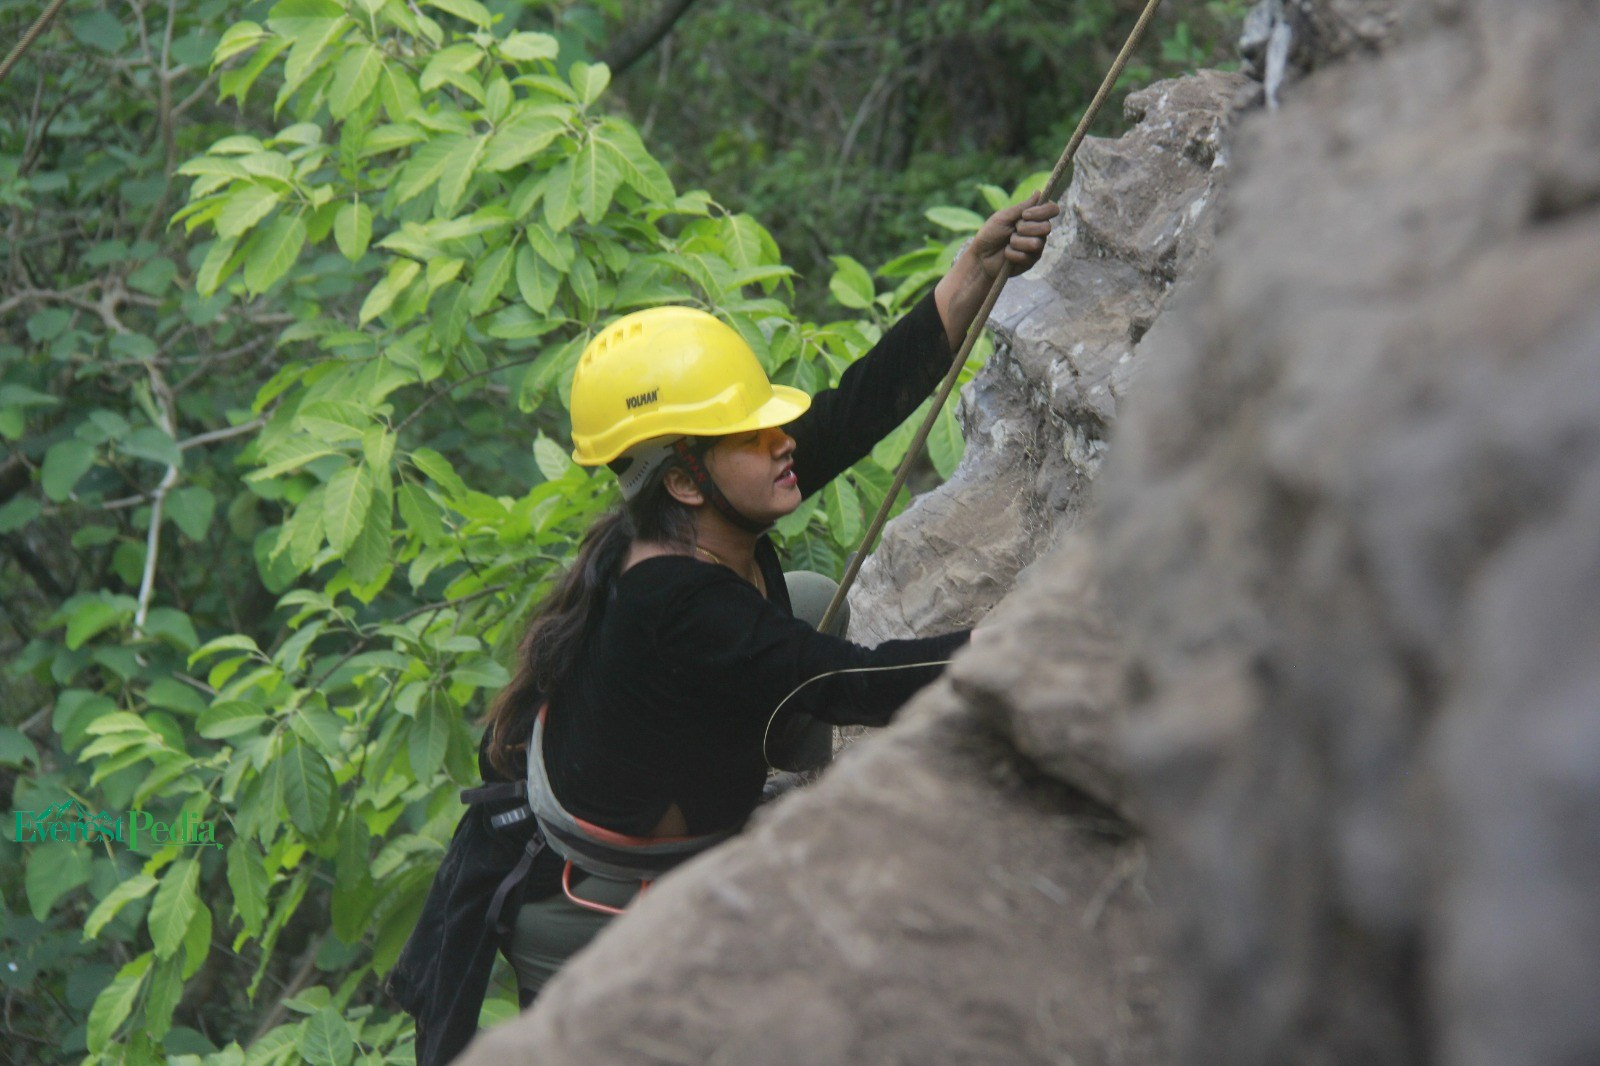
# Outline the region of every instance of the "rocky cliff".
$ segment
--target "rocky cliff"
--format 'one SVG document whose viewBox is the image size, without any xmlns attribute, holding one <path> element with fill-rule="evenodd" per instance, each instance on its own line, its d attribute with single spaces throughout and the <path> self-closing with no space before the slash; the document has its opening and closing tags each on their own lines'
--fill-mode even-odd
<svg viewBox="0 0 1600 1066">
<path fill-rule="evenodd" d="M 1235 76 L 1209 74 L 1152 88 L 1129 102 L 1143 121 L 1121 141 L 1086 147 L 1051 260 L 1007 292 L 999 352 L 963 402 L 972 445 L 956 480 L 902 517 L 852 607 L 867 639 L 976 617 L 998 599 L 988 636 L 883 732 L 852 747 L 818 784 L 767 809 L 743 837 L 673 873 L 572 964 L 528 1014 L 480 1038 L 464 1061 L 478 1063 L 1586 1063 L 1600 1060 L 1592 977 L 1600 968 L 1600 535 L 1600 10 L 1583 0 L 1284 0 L 1260 13 L 1290 62 L 1279 109 L 1232 117 L 1252 95 Z"/>
</svg>

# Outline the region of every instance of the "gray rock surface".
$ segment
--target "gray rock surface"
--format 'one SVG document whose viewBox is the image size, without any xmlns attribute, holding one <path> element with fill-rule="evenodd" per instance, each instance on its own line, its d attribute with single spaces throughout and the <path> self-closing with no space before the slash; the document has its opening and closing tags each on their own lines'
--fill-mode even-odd
<svg viewBox="0 0 1600 1066">
<path fill-rule="evenodd" d="M 1225 134 L 1231 116 L 1255 95 L 1253 84 L 1240 75 L 1210 71 L 1153 85 L 1128 97 L 1125 111 L 1138 124 L 1118 140 L 1089 138 L 1079 151 L 1059 224 L 1038 267 L 1008 284 L 990 322 L 997 335 L 997 351 L 965 392 L 959 412 L 968 448 L 951 480 L 919 498 L 889 526 L 851 593 L 851 637 L 865 643 L 970 625 L 997 603 L 1021 571 L 1082 518 L 1090 483 L 1103 458 L 1105 433 L 1129 380 L 1135 344 L 1155 319 L 1175 281 L 1209 249 L 1215 224 L 1216 185 L 1226 170 Z"/>
<path fill-rule="evenodd" d="M 1594 978 L 1600 971 L 1600 671 L 1600 214 L 1599 22 L 1593 4 L 1478 0 L 1374 59 L 1329 68 L 1303 82 L 1280 113 L 1241 128 L 1231 201 L 1240 207 L 1192 292 L 1158 321 L 1137 357 L 1145 368 L 1098 487 L 1108 588 L 1129 637 L 1136 700 L 1128 749 L 1140 822 L 1152 836 L 1157 890 L 1173 921 L 1175 1062 L 1572 1063 L 1600 1061 Z"/>
</svg>

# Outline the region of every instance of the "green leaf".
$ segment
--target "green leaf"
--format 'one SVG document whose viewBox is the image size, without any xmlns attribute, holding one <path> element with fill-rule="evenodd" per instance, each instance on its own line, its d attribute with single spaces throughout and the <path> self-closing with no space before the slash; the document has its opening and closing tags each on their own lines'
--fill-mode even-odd
<svg viewBox="0 0 1600 1066">
<path fill-rule="evenodd" d="M 575 464 L 564 448 L 542 433 L 536 437 L 533 448 L 536 464 L 545 478 L 554 481 L 566 474 Z"/>
<path fill-rule="evenodd" d="M 465 497 L 469 492 L 466 486 L 447 459 L 434 450 L 426 448 L 417 448 L 411 454 L 411 459 L 414 465 L 444 490 L 447 498 L 458 499 Z"/>
<path fill-rule="evenodd" d="M 967 209 L 949 206 L 939 206 L 926 210 L 925 217 L 930 221 L 943 228 L 962 233 L 975 232 L 981 228 L 985 220 L 983 217 Z"/>
<path fill-rule="evenodd" d="M 215 293 L 222 281 L 238 265 L 234 261 L 238 238 L 219 238 L 210 244 L 196 276 L 196 287 L 201 296 L 209 296 Z"/>
<path fill-rule="evenodd" d="M 545 186 L 544 203 L 544 213 L 546 221 L 550 228 L 557 233 L 565 230 L 577 216 L 579 210 L 577 197 L 574 192 L 574 157 L 567 157 L 551 169 Z"/>
<path fill-rule="evenodd" d="M 455 83 L 477 67 L 484 57 L 482 50 L 475 43 L 461 42 L 445 48 L 433 54 L 424 68 L 419 83 L 422 92 L 431 92 L 448 83 Z"/>
<path fill-rule="evenodd" d="M 575 258 L 574 242 L 570 236 L 554 234 L 540 226 L 528 226 L 524 232 L 528 245 L 535 250 L 544 261 L 563 273 L 569 269 Z"/>
<path fill-rule="evenodd" d="M 192 541 L 203 541 L 209 529 L 215 510 L 215 497 L 208 488 L 194 485 L 169 493 L 166 499 L 167 514 Z"/>
<path fill-rule="evenodd" d="M 87 1021 L 85 1038 L 88 1050 L 96 1055 L 106 1051 L 113 1036 L 130 1014 L 143 986 L 144 978 L 152 963 L 152 954 L 146 951 L 122 967 L 114 978 L 96 997 Z"/>
<path fill-rule="evenodd" d="M 125 45 L 127 36 L 122 24 L 110 11 L 94 10 L 73 19 L 70 26 L 73 36 L 83 43 L 108 53 L 115 53 Z"/>
<path fill-rule="evenodd" d="M 118 450 L 124 454 L 174 467 L 182 467 L 182 454 L 172 437 L 154 426 L 144 426 L 135 430 L 127 437 L 118 443 Z"/>
<path fill-rule="evenodd" d="M 804 500 L 801 505 L 789 514 L 777 520 L 775 527 L 778 534 L 785 539 L 794 538 L 806 529 L 818 508 L 818 496 L 814 495 Z"/>
<path fill-rule="evenodd" d="M 382 424 L 368 426 L 363 434 L 362 443 L 363 453 L 369 466 L 375 471 L 380 486 L 387 484 L 395 441 L 395 436 Z"/>
<path fill-rule="evenodd" d="M 210 908 L 204 901 L 200 901 L 187 929 L 183 940 L 184 960 L 181 975 L 186 980 L 197 972 L 209 954 L 211 945 L 212 919 Z"/>
<path fill-rule="evenodd" d="M 946 404 L 941 410 L 938 418 L 932 426 L 927 442 L 928 454 L 941 478 L 949 478 L 959 463 L 964 449 L 964 443 L 952 404 Z"/>
<path fill-rule="evenodd" d="M 167 960 L 156 965 L 150 980 L 150 987 L 144 1007 L 143 1029 L 153 1040 L 161 1041 L 170 1029 L 172 1016 L 181 998 L 184 986 L 183 975 L 177 960 Z"/>
<path fill-rule="evenodd" d="M 319 440 L 330 443 L 339 443 L 360 439 L 372 422 L 373 415 L 370 409 L 360 404 L 344 400 L 325 400 L 306 404 L 296 413 L 294 423 L 297 428 L 303 429 Z"/>
<path fill-rule="evenodd" d="M 272 445 L 260 458 L 266 465 L 245 475 L 246 482 L 259 482 L 269 480 L 299 468 L 312 460 L 336 453 L 336 448 L 305 435 L 290 435 Z"/>
<path fill-rule="evenodd" d="M 469 291 L 469 306 L 473 314 L 481 314 L 497 299 L 510 280 L 513 268 L 512 245 L 506 244 L 490 253 L 477 269 Z"/>
<path fill-rule="evenodd" d="M 862 524 L 860 500 L 854 487 L 844 478 L 836 478 L 825 487 L 823 494 L 825 511 L 833 537 L 840 544 L 854 546 L 862 533 Z"/>
<path fill-rule="evenodd" d="M 441 693 L 431 690 L 420 704 L 408 735 L 408 755 L 418 782 L 425 782 L 431 779 L 443 764 L 450 731 L 450 717 L 455 711 L 454 705 Z"/>
<path fill-rule="evenodd" d="M 421 269 L 418 263 L 409 259 L 400 259 L 393 263 L 385 277 L 369 293 L 358 312 L 358 322 L 362 325 L 387 311 L 401 292 L 409 286 Z"/>
<path fill-rule="evenodd" d="M 372 887 L 370 833 L 364 821 L 359 815 L 351 814 L 344 819 L 339 828 L 331 908 L 335 935 L 347 944 L 358 943 L 366 931 L 377 899 Z"/>
<path fill-rule="evenodd" d="M 18 496 L 0 507 L 0 533 L 9 533 L 26 526 L 42 513 L 42 505 L 36 500 L 26 496 Z"/>
<path fill-rule="evenodd" d="M 68 650 L 76 650 L 98 634 L 132 616 L 132 610 L 129 606 L 101 599 L 90 599 L 82 602 L 74 608 L 68 618 L 65 640 Z"/>
<path fill-rule="evenodd" d="M 342 254 L 351 262 L 357 261 L 365 254 L 371 239 L 373 219 L 371 209 L 363 203 L 356 201 L 342 206 L 335 217 L 334 228 L 335 241 Z"/>
<path fill-rule="evenodd" d="M 326 822 L 335 789 L 334 780 L 325 757 L 293 737 L 287 737 L 283 750 L 275 764 L 277 792 L 283 798 L 293 824 L 306 836 L 316 836 Z"/>
<path fill-rule="evenodd" d="M 577 206 L 585 220 L 593 224 L 603 218 L 622 180 L 622 174 L 612 155 L 591 138 L 582 147 L 573 161 L 573 180 Z"/>
<path fill-rule="evenodd" d="M 505 668 L 491 658 L 483 658 L 458 665 L 451 675 L 452 681 L 470 684 L 481 688 L 500 689 L 510 682 L 510 677 Z"/>
<path fill-rule="evenodd" d="M 572 65 L 569 74 L 569 80 L 579 97 L 582 106 L 587 107 L 599 98 L 609 84 L 612 72 L 604 62 L 591 64 L 579 62 Z"/>
<path fill-rule="evenodd" d="M 28 857 L 24 886 L 32 916 L 39 921 L 44 921 L 56 901 L 62 896 L 87 882 L 90 875 L 89 856 L 83 844 L 59 843 L 36 847 Z"/>
<path fill-rule="evenodd" d="M 256 731 L 262 726 L 270 723 L 271 719 L 256 704 L 235 700 L 224 700 L 214 704 L 203 713 L 198 720 L 196 728 L 199 735 L 207 739 L 224 739 Z"/>
<path fill-rule="evenodd" d="M 487 8 L 476 0 L 425 0 L 430 7 L 455 15 L 481 28 L 487 29 L 491 23 L 491 18 Z"/>
<path fill-rule="evenodd" d="M 531 309 L 542 315 L 548 312 L 554 301 L 558 291 L 560 277 L 556 270 L 543 257 L 536 254 L 530 246 L 525 245 L 518 250 L 516 261 L 516 281 L 523 300 Z"/>
<path fill-rule="evenodd" d="M 843 571 L 843 562 L 836 550 L 824 536 L 805 536 L 790 545 L 786 553 L 785 571 L 808 570 L 830 577 L 837 577 Z"/>
<path fill-rule="evenodd" d="M 68 499 L 78 480 L 94 465 L 95 451 L 92 445 L 76 439 L 61 440 L 51 446 L 45 456 L 42 469 L 41 484 L 46 496 L 53 501 L 62 502 Z"/>
<path fill-rule="evenodd" d="M 172 956 L 182 944 L 190 922 L 199 906 L 198 887 L 200 870 L 198 860 L 191 858 L 179 861 L 166 871 L 155 894 L 147 920 L 156 957 L 164 959 Z"/>
<path fill-rule="evenodd" d="M 287 544 L 291 561 L 297 570 L 303 570 L 314 561 L 325 540 L 325 511 L 324 502 L 327 489 L 323 486 L 307 495 L 291 518 L 286 530 Z"/>
<path fill-rule="evenodd" d="M 61 402 L 60 398 L 36 390 L 20 384 L 0 384 L 0 406 L 34 407 L 39 406 L 58 406 Z"/>
<path fill-rule="evenodd" d="M 230 26 L 224 33 L 213 50 L 211 64 L 213 68 L 256 45 L 268 34 L 259 24 L 249 21 L 241 21 Z"/>
<path fill-rule="evenodd" d="M 306 225 L 301 214 L 281 215 L 252 241 L 247 251 L 244 266 L 244 278 L 247 289 L 254 295 L 267 290 L 293 266 L 306 240 Z"/>
<path fill-rule="evenodd" d="M 410 484 L 401 484 L 397 491 L 397 502 L 400 515 L 406 526 L 426 543 L 436 539 L 444 533 L 440 509 L 424 487 Z"/>
<path fill-rule="evenodd" d="M 483 136 L 469 139 L 452 152 L 440 176 L 438 184 L 438 204 L 441 212 L 452 213 L 461 201 L 476 171 L 479 161 L 484 153 L 486 140 Z"/>
<path fill-rule="evenodd" d="M 670 203 L 676 196 L 671 182 L 663 166 L 648 152 L 634 127 L 609 115 L 591 133 L 593 143 L 608 156 L 625 181 L 646 197 L 659 203 Z"/>
<path fill-rule="evenodd" d="M 116 885 L 95 907 L 85 920 L 82 939 L 87 941 L 95 939 L 104 927 L 129 903 L 147 896 L 158 884 L 157 878 L 141 873 Z"/>
<path fill-rule="evenodd" d="M 366 585 L 376 579 L 390 562 L 392 547 L 392 522 L 393 502 L 391 493 L 379 490 L 375 492 L 355 541 L 345 556 L 345 560 L 358 584 Z"/>
<path fill-rule="evenodd" d="M 501 54 L 508 59 L 520 62 L 555 59 L 558 54 L 559 48 L 556 38 L 544 33 L 530 32 L 518 32 L 510 35 L 498 45 Z"/>
<path fill-rule="evenodd" d="M 341 740 L 345 724 L 344 720 L 327 708 L 315 705 L 306 705 L 299 708 L 290 717 L 290 724 L 297 735 L 327 757 L 338 757 L 343 751 Z"/>
<path fill-rule="evenodd" d="M 1044 191 L 1051 175 L 1051 170 L 1040 170 L 1028 175 L 1021 179 L 1006 201 L 1007 205 L 1020 203 L 1035 193 Z"/>
<path fill-rule="evenodd" d="M 569 127 L 565 116 L 569 109 L 562 107 L 550 107 L 524 110 L 513 116 L 498 129 L 489 140 L 482 161 L 482 168 L 489 172 L 501 172 L 521 165 L 554 142 Z"/>
<path fill-rule="evenodd" d="M 995 212 L 1003 209 L 1012 203 L 1004 189 L 994 185 L 984 183 L 977 186 L 991 212 Z"/>
<path fill-rule="evenodd" d="M 233 898 L 235 911 L 239 916 L 246 934 L 252 937 L 259 937 L 267 912 L 267 899 L 269 888 L 269 878 L 258 850 L 253 842 L 240 840 L 231 844 L 227 850 L 227 877 Z"/>
<path fill-rule="evenodd" d="M 217 235 L 222 238 L 236 238 L 265 218 L 283 197 L 283 191 L 265 184 L 244 184 L 231 194 L 217 219 L 216 224 Z"/>
<path fill-rule="evenodd" d="M 859 262 L 849 256 L 832 256 L 836 271 L 829 283 L 829 289 L 835 300 L 845 307 L 853 309 L 864 309 L 871 306 L 874 292 L 870 275 Z"/>
<path fill-rule="evenodd" d="M 312 1066 L 349 1066 L 355 1051 L 354 1038 L 348 1024 L 340 1013 L 331 1007 L 318 1010 L 304 1025 L 295 1046 L 304 1061 Z M 450 4 L 472 3 L 472 0 L 449 0 Z M 446 6 L 441 0 L 432 0 L 434 6 Z"/>
<path fill-rule="evenodd" d="M 326 57 L 327 48 L 352 24 L 343 15 L 333 18 L 307 18 L 298 33 L 288 33 L 294 40 L 284 65 L 284 93 L 291 93 L 312 73 L 319 68 Z"/>
<path fill-rule="evenodd" d="M 142 630 L 146 636 L 163 640 L 180 651 L 188 652 L 198 645 L 199 641 L 192 622 L 183 611 L 173 608 L 158 608 L 149 610 Z"/>
<path fill-rule="evenodd" d="M 348 49 L 337 66 L 333 82 L 328 94 L 329 109 L 334 118 L 343 120 L 370 97 L 377 85 L 383 68 L 383 53 L 371 43 Z"/>
<path fill-rule="evenodd" d="M 324 501 L 324 526 L 329 543 L 342 554 L 348 550 L 360 531 L 371 503 L 374 485 L 370 469 L 364 462 L 342 469 L 329 480 Z"/>
<path fill-rule="evenodd" d="M 231 634 L 213 639 L 189 655 L 187 666 L 192 666 L 199 660 L 222 651 L 245 651 L 260 655 L 259 649 L 256 643 L 251 637 L 241 634 Z"/>
<path fill-rule="evenodd" d="M 458 136 L 441 136 L 423 144 L 413 152 L 411 158 L 402 169 L 394 186 L 394 195 L 398 204 L 404 204 L 438 182 L 456 152 L 463 147 L 465 138 Z"/>
<path fill-rule="evenodd" d="M 0 765 L 19 767 L 31 762 L 37 767 L 39 763 L 38 752 L 32 741 L 16 728 L 9 726 L 0 726 Z"/>
</svg>

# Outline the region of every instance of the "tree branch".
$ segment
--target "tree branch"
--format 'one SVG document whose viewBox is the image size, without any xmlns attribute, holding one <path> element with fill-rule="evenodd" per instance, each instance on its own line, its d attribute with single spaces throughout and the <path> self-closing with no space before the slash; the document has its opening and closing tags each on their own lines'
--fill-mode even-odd
<svg viewBox="0 0 1600 1066">
<path fill-rule="evenodd" d="M 667 0 L 652 19 L 625 31 L 600 57 L 610 68 L 614 77 L 620 75 L 645 55 L 669 33 L 675 24 L 693 4 L 696 0 Z"/>
<path fill-rule="evenodd" d="M 154 582 L 160 546 L 160 530 L 165 496 L 178 479 L 179 471 L 177 465 L 169 465 L 160 483 L 154 491 L 147 540 L 146 554 L 133 627 L 134 637 L 141 636 L 154 590 Z M 151 364 L 149 371 L 153 391 L 160 405 L 162 417 L 162 428 L 170 438 L 176 439 L 176 417 L 174 397 L 157 368 Z"/>
</svg>

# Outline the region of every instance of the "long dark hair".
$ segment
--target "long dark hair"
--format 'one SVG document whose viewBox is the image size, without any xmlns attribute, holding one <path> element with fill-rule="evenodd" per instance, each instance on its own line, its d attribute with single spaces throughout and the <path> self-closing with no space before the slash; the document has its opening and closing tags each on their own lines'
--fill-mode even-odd
<svg viewBox="0 0 1600 1066">
<path fill-rule="evenodd" d="M 634 540 L 660 541 L 689 548 L 695 543 L 694 511 L 671 496 L 664 484 L 667 472 L 678 462 L 672 459 L 658 468 L 635 496 L 594 523 L 584 535 L 574 562 L 532 614 L 519 644 L 517 669 L 509 684 L 494 697 L 484 719 L 490 734 L 487 752 L 491 765 L 510 778 L 524 773 L 522 754 L 540 704 L 566 680 L 583 645 L 592 637 L 613 582 Z M 702 455 L 715 441 L 711 438 L 691 442 L 696 455 Z"/>
</svg>

